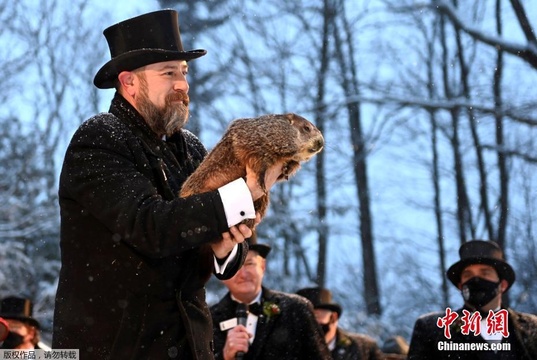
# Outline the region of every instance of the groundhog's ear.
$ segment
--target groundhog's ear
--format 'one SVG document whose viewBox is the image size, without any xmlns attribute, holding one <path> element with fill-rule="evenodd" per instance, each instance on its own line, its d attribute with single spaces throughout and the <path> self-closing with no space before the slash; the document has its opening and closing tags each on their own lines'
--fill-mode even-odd
<svg viewBox="0 0 537 360">
<path fill-rule="evenodd" d="M 289 120 L 290 124 L 294 124 L 293 123 L 295 119 L 296 115 L 292 113 L 289 113 L 285 115 L 285 118 Z"/>
</svg>

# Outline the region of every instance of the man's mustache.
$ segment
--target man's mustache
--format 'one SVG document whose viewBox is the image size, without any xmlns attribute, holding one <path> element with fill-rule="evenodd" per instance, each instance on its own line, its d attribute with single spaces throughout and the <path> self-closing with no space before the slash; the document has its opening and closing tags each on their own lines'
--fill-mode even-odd
<svg viewBox="0 0 537 360">
<path fill-rule="evenodd" d="M 178 91 L 168 95 L 168 99 L 167 97 L 168 102 L 171 102 L 180 101 L 186 106 L 190 105 L 189 104 L 189 97 L 186 93 L 182 91 Z"/>
</svg>

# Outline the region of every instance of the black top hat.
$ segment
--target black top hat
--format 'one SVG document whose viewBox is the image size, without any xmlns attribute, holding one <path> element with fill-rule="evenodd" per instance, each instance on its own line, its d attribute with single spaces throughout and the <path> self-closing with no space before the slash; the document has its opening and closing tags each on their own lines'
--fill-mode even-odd
<svg viewBox="0 0 537 360">
<path fill-rule="evenodd" d="M 338 313 L 338 317 L 341 317 L 342 309 L 340 305 L 332 301 L 332 294 L 330 290 L 324 288 L 316 287 L 311 288 L 302 288 L 295 293 L 306 298 L 312 303 L 315 309 L 326 309 Z"/>
<path fill-rule="evenodd" d="M 190 60 L 198 58 L 206 54 L 206 50 L 200 49 L 196 50 L 184 51 L 180 35 L 178 15 L 176 10 L 166 9 L 145 14 L 120 22 L 105 29 L 103 33 L 108 43 L 112 59 L 102 66 L 95 76 L 94 81 L 95 86 L 102 89 L 113 88 L 117 77 L 121 71 L 130 71 L 149 64 L 173 60 Z"/>
<path fill-rule="evenodd" d="M 452 265 L 447 271 L 447 276 L 452 283 L 457 287 L 458 287 L 463 270 L 468 266 L 474 264 L 484 264 L 489 265 L 495 268 L 500 279 L 505 279 L 508 283 L 507 291 L 515 281 L 515 273 L 513 269 L 504 259 L 503 252 L 497 243 L 492 241 L 476 240 L 472 240 L 462 244 L 459 250 L 460 260 Z"/>
<path fill-rule="evenodd" d="M 16 297 L 12 296 L 13 297 L 7 297 L 1 300 L 0 305 L 0 317 L 1 317 L 7 320 L 17 320 L 39 328 L 40 326 L 37 320 L 35 320 L 32 316 L 33 307 L 32 302 L 28 299 Z"/>
<path fill-rule="evenodd" d="M 246 239 L 247 242 L 249 247 L 249 251 L 254 251 L 258 253 L 261 257 L 266 258 L 270 251 L 271 251 L 271 247 L 269 245 L 265 244 L 258 244 L 257 241 L 257 236 L 255 232 L 254 231 L 252 235 L 250 238 Z"/>
</svg>

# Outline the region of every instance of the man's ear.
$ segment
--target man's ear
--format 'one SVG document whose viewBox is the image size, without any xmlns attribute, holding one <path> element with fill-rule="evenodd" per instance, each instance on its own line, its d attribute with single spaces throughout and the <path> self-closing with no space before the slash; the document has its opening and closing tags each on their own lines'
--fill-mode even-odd
<svg viewBox="0 0 537 360">
<path fill-rule="evenodd" d="M 332 311 L 330 322 L 333 323 L 337 321 L 338 321 L 339 317 L 338 313 L 334 311 L 333 313 Z"/>
<path fill-rule="evenodd" d="M 123 71 L 118 75 L 118 79 L 120 84 L 120 88 L 122 88 L 126 93 L 132 97 L 136 94 L 136 91 L 134 86 L 135 82 L 135 75 L 133 72 L 127 71 Z"/>
<path fill-rule="evenodd" d="M 25 341 L 29 341 L 33 340 L 36 336 L 37 334 L 37 330 L 34 326 L 26 325 L 27 330 L 27 334 L 25 337 Z"/>
<path fill-rule="evenodd" d="M 508 287 L 509 284 L 508 284 L 507 280 L 503 279 L 502 279 L 500 283 L 501 294 L 502 293 L 504 293 Z"/>
</svg>

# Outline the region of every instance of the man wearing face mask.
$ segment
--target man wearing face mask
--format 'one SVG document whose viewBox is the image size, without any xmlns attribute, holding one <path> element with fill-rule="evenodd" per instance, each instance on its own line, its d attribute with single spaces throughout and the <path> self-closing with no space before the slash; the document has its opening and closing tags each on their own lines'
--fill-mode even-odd
<svg viewBox="0 0 537 360">
<path fill-rule="evenodd" d="M 416 321 L 411 340 L 408 359 L 448 359 L 452 360 L 475 359 L 521 359 L 528 360 L 537 359 L 537 316 L 518 312 L 502 307 L 502 295 L 511 287 L 515 280 L 515 271 L 504 259 L 503 252 L 497 243 L 491 241 L 473 240 L 462 245 L 459 250 L 460 259 L 447 270 L 447 277 L 461 292 L 464 302 L 464 307 L 451 313 L 449 308 L 445 312 L 423 315 Z M 490 326 L 498 323 L 501 326 Z"/>
<path fill-rule="evenodd" d="M 315 317 L 324 334 L 325 340 L 328 347 L 334 360 L 376 360 L 384 358 L 375 340 L 367 335 L 350 333 L 337 326 L 342 313 L 342 307 L 338 304 L 332 301 L 332 294 L 330 290 L 318 287 L 312 288 L 304 288 L 297 291 L 297 294 L 307 299 L 313 304 Z"/>
<path fill-rule="evenodd" d="M 32 317 L 32 304 L 30 300 L 18 297 L 5 297 L 0 303 L 0 317 L 4 319 L 8 331 L 0 348 L 3 349 L 39 349 L 40 331 L 40 326 L 37 320 Z M 0 335 L 0 341 L 2 340 Z"/>
</svg>

